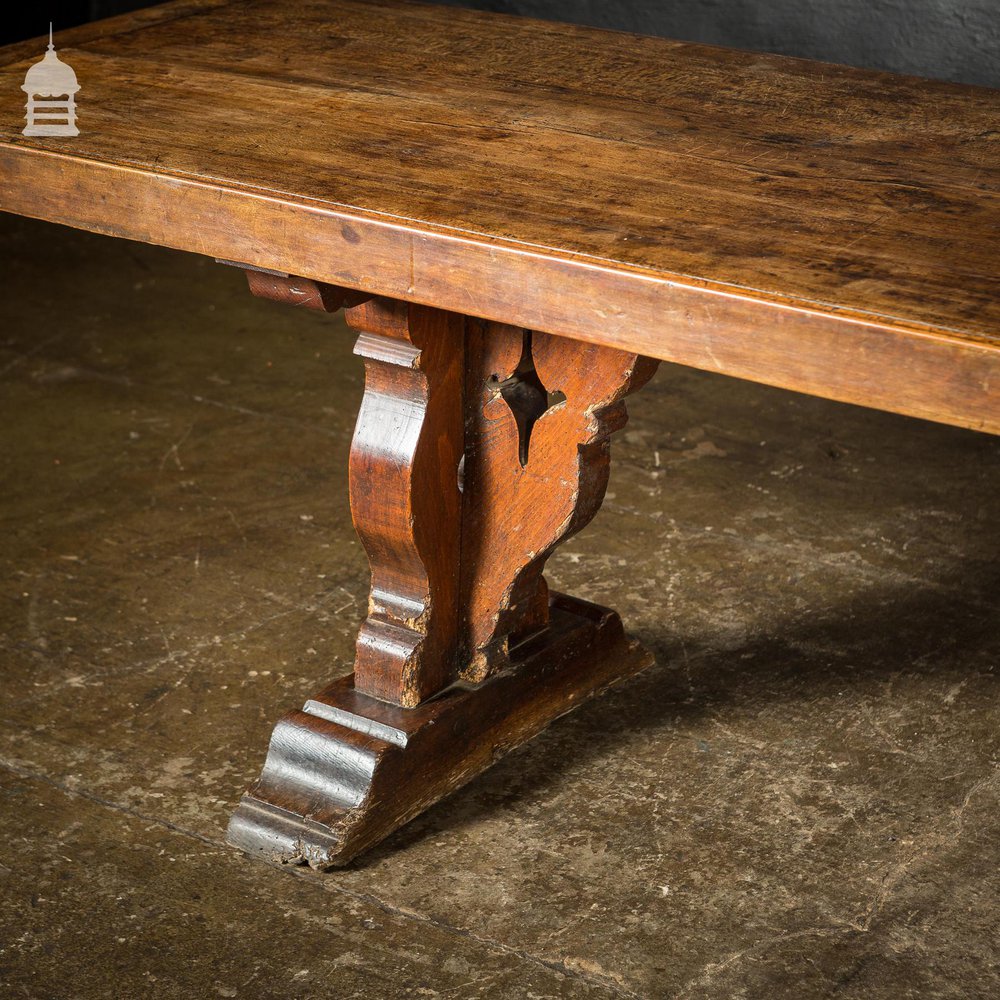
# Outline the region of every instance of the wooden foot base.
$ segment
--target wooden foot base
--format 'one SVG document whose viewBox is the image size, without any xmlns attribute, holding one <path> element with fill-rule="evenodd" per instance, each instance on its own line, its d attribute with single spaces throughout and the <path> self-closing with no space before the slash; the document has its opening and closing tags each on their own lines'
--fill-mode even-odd
<svg viewBox="0 0 1000 1000">
<path fill-rule="evenodd" d="M 404 709 L 355 691 L 352 674 L 285 716 L 275 727 L 261 777 L 244 796 L 228 827 L 228 843 L 269 861 L 306 863 L 320 870 L 344 864 L 477 775 L 509 751 L 533 737 L 554 720 L 617 681 L 634 674 L 652 662 L 651 654 L 626 636 L 616 613 L 580 600 L 552 594 L 549 627 L 511 650 L 508 665 L 479 685 L 457 684 L 416 708 Z"/>
</svg>

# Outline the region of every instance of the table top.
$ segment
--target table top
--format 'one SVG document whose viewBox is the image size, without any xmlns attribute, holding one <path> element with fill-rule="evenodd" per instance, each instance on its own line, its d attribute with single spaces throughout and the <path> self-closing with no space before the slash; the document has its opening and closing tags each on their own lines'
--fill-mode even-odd
<svg viewBox="0 0 1000 1000">
<path fill-rule="evenodd" d="M 304 2 L 181 0 L 56 34 L 57 51 L 78 76 L 78 137 L 24 137 L 23 75 L 45 50 L 41 40 L 0 49 L 0 208 L 119 236 L 168 245 L 588 340 L 786 387 L 1000 433 L 1000 92 L 766 55 L 393 0 L 308 0 Z"/>
</svg>

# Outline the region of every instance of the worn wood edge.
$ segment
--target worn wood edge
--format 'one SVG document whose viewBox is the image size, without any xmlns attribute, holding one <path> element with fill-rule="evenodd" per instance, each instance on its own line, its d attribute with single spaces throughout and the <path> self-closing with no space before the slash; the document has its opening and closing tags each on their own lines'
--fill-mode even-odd
<svg viewBox="0 0 1000 1000">
<path fill-rule="evenodd" d="M 631 351 L 668 361 L 844 402 L 877 408 L 995 434 L 1000 433 L 1000 346 L 977 340 L 971 332 L 940 330 L 902 319 L 870 316 L 815 303 L 805 303 L 595 259 L 368 214 L 360 210 L 278 197 L 258 190 L 164 175 L 16 144 L 0 143 L 0 210 L 113 236 L 166 246 Z"/>
<path fill-rule="evenodd" d="M 11 142 L 0 139 L 0 155 L 34 155 L 61 161 L 74 170 L 120 171 L 171 188 L 199 188 L 214 192 L 216 198 L 228 195 L 251 200 L 251 204 L 268 202 L 344 224 L 378 228 L 404 236 L 458 242 L 463 248 L 504 251 L 554 264 L 562 261 L 591 267 L 596 271 L 645 278 L 661 286 L 721 295 L 736 301 L 788 309 L 807 314 L 918 336 L 929 336 L 953 342 L 956 338 L 1000 353 L 1000 346 L 981 340 L 975 331 L 944 327 L 875 312 L 857 310 L 814 299 L 790 296 L 754 287 L 707 279 L 679 272 L 664 271 L 613 258 L 565 250 L 550 245 L 503 238 L 474 230 L 439 225 L 425 220 L 368 210 L 348 203 L 320 200 L 273 189 L 167 171 L 155 173 L 124 160 L 98 160 L 57 149 L 40 148 L 28 140 Z M 331 283 L 329 261 L 315 274 L 307 274 L 301 269 L 278 269 L 247 260 L 217 257 L 216 262 L 277 274 L 293 275 Z M 155 242 L 106 225 L 101 228 L 60 220 L 0 205 L 0 210 L 142 242 Z M 281 246 L 257 248 L 258 252 L 288 257 Z M 201 253 L 186 241 L 158 244 Z M 411 295 L 390 296 L 431 305 Z M 372 294 L 390 294 L 374 287 L 364 289 Z M 343 236 L 349 242 L 360 233 Z M 615 344 L 627 351 L 628 344 Z"/>
<path fill-rule="evenodd" d="M 626 636 L 616 613 L 579 600 L 554 594 L 555 641 L 537 641 L 516 665 L 476 687 L 457 686 L 416 709 L 402 709 L 357 693 L 346 677 L 309 701 L 303 711 L 290 712 L 276 725 L 261 776 L 242 798 L 227 830 L 226 842 L 256 858 L 276 863 L 304 863 L 319 870 L 341 867 L 539 733 L 559 717 L 650 665 L 654 658 L 642 645 Z"/>
</svg>

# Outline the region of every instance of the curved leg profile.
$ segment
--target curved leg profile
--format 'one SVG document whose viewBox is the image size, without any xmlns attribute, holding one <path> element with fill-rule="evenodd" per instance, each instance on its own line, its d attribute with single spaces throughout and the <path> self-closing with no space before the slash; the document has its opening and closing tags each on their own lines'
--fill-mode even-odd
<svg viewBox="0 0 1000 1000">
<path fill-rule="evenodd" d="M 648 665 L 650 654 L 626 637 L 616 613 L 548 590 L 541 570 L 556 544 L 588 523 L 601 504 L 608 481 L 610 435 L 625 423 L 624 397 L 651 377 L 656 363 L 636 355 L 469 318 L 414 304 L 374 298 L 289 276 L 250 271 L 254 293 L 329 311 L 346 306 L 348 323 L 360 333 L 356 350 L 366 361 L 366 387 L 350 456 L 351 511 L 372 568 L 369 612 L 358 634 L 355 671 L 277 722 L 261 777 L 245 794 L 229 825 L 228 842 L 264 859 L 326 867 L 345 864 L 584 700 Z"/>
</svg>

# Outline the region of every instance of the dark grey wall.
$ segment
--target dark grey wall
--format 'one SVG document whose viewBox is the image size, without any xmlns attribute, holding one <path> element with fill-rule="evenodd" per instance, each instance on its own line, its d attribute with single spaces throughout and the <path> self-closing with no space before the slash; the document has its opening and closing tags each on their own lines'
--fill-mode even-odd
<svg viewBox="0 0 1000 1000">
<path fill-rule="evenodd" d="M 934 77 L 1000 88 L 1000 0 L 443 0 L 455 5 L 759 50 Z"/>
<path fill-rule="evenodd" d="M 436 0 L 455 5 L 772 52 L 965 82 L 1000 88 L 1000 0 Z M 51 18 L 59 28 L 149 4 L 152 0 L 50 0 L 44 5 L 15 4 L 0 22 L 0 43 L 43 34 Z"/>
</svg>

